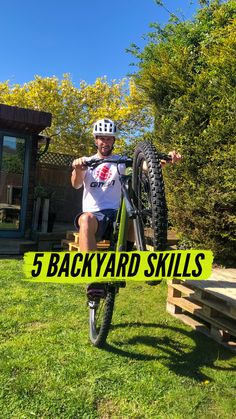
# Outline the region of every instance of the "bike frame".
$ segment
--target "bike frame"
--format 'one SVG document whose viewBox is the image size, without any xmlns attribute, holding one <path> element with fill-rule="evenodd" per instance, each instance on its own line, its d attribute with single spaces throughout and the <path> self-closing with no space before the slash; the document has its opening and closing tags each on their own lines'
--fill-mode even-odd
<svg viewBox="0 0 236 419">
<path fill-rule="evenodd" d="M 135 213 L 135 210 L 132 204 L 129 193 L 129 186 L 128 184 L 131 179 L 131 174 L 127 173 L 129 169 L 126 169 L 126 175 L 120 175 L 119 180 L 120 180 L 122 192 L 121 197 L 121 201 L 117 216 L 116 224 L 115 228 L 119 227 L 117 240 L 116 241 L 116 246 L 115 250 L 119 252 L 126 251 L 127 236 L 128 228 L 128 222 L 129 218 L 133 217 Z M 129 209 L 129 214 L 127 213 Z"/>
<path fill-rule="evenodd" d="M 144 241 L 144 225 L 142 215 L 143 208 L 140 204 L 136 189 L 137 185 L 132 178 L 130 167 L 132 167 L 136 178 L 140 181 L 139 174 L 139 164 L 137 167 L 137 159 L 138 153 L 134 157 L 134 166 L 133 159 L 125 158 L 116 159 L 107 158 L 90 160 L 87 165 L 93 168 L 102 163 L 113 163 L 117 164 L 117 169 L 121 186 L 121 199 L 119 208 L 117 214 L 116 220 L 113 226 L 112 236 L 110 240 L 111 245 L 109 250 L 114 250 L 118 252 L 127 251 L 127 237 L 129 220 L 133 220 L 134 232 L 137 250 L 146 251 L 146 245 Z M 105 293 L 103 298 L 95 293 L 94 297 L 88 304 L 90 309 L 89 314 L 90 339 L 93 345 L 97 347 L 103 347 L 106 341 L 111 323 L 116 294 L 119 292 L 119 288 L 125 287 L 125 281 L 116 281 L 107 282 L 104 289 Z M 156 154 L 154 148 L 144 148 L 145 143 L 137 152 L 142 154 L 144 159 L 147 153 L 149 159 L 156 158 Z M 163 191 L 162 181 L 159 181 L 158 173 L 154 172 L 153 168 L 150 169 L 157 181 L 157 185 L 161 186 Z M 119 164 L 125 164 L 126 169 L 125 174 L 121 174 L 119 170 Z"/>
<path fill-rule="evenodd" d="M 114 251 L 126 251 L 126 247 L 128 226 L 128 220 L 136 217 L 136 210 L 131 200 L 130 194 L 131 188 L 132 168 L 131 170 L 132 159 L 128 158 L 120 159 L 116 160 L 107 158 L 109 159 L 96 159 L 87 163 L 88 166 L 96 167 L 98 165 L 107 162 L 117 163 L 117 168 L 119 175 L 119 179 L 121 186 L 121 200 L 119 208 L 117 214 L 115 225 L 114 227 L 111 241 L 114 245 Z M 125 174 L 120 174 L 118 168 L 119 164 L 126 164 Z"/>
<path fill-rule="evenodd" d="M 126 251 L 127 232 L 128 224 L 127 210 L 126 209 L 124 198 L 122 196 L 121 200 L 121 204 L 120 207 L 118 211 L 116 225 L 116 229 L 119 226 L 117 241 L 115 250 L 120 252 L 121 251 Z"/>
</svg>

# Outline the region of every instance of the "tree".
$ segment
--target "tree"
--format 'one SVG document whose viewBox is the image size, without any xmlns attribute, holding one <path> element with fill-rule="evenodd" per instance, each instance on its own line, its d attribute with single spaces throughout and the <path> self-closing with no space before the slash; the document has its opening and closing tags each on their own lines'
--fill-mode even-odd
<svg viewBox="0 0 236 419">
<path fill-rule="evenodd" d="M 93 139 L 91 132 L 92 125 L 97 119 L 107 117 L 114 119 L 117 123 L 120 130 L 120 138 L 117 142 L 117 146 L 121 148 L 124 146 L 126 139 L 140 131 L 141 133 L 153 121 L 146 109 L 140 106 L 141 101 L 139 93 L 135 85 L 132 80 L 128 83 L 126 79 L 119 81 L 113 81 L 109 83 L 106 78 L 99 78 L 91 85 L 81 82 L 78 89 L 73 83 L 69 76 L 65 75 L 62 80 L 52 77 L 43 78 L 37 75 L 33 81 L 21 85 L 15 85 L 11 86 L 9 82 L 4 82 L 0 83 L 0 103 L 51 112 L 53 116 L 52 123 L 52 127 L 47 129 L 46 133 L 52 138 L 50 147 L 50 151 L 78 155 L 84 155 L 89 154 L 94 150 Z"/>
<path fill-rule="evenodd" d="M 141 89 L 146 99 L 155 110 L 155 122 L 154 141 L 160 149 L 166 151 L 172 148 L 180 150 L 184 157 L 182 164 L 165 170 L 171 221 L 179 228 L 183 238 L 193 241 L 195 247 L 212 248 L 216 257 L 229 258 L 235 257 L 235 158 L 236 152 L 235 145 L 236 129 L 235 120 L 236 98 L 236 0 L 224 2 L 214 0 L 209 2 L 204 2 L 204 7 L 199 10 L 193 21 L 168 23 L 164 28 L 156 25 L 144 50 L 133 49 L 133 53 L 138 59 L 138 71 L 135 77 L 137 87 Z"/>
</svg>

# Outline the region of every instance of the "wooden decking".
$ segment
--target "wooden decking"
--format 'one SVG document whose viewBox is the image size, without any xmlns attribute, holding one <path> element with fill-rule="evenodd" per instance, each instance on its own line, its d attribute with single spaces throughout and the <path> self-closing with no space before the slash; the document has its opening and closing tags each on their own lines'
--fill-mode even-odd
<svg viewBox="0 0 236 419">
<path fill-rule="evenodd" d="M 75 251 L 79 251 L 79 233 L 74 231 L 68 231 L 66 237 L 66 239 L 64 239 L 61 241 L 61 245 L 64 250 Z M 97 248 L 100 250 L 108 250 L 110 245 L 110 241 L 106 240 L 104 240 L 97 243 Z"/>
<path fill-rule="evenodd" d="M 67 231 L 66 238 L 61 241 L 61 246 L 64 250 L 75 251 L 79 251 L 79 233 L 76 231 Z M 175 251 L 178 240 L 178 239 L 175 232 L 173 231 L 169 231 L 168 234 L 168 247 Z M 97 246 L 99 250 L 108 250 L 110 245 L 110 244 L 109 240 L 104 240 L 97 243 Z M 152 236 L 151 229 L 147 229 L 146 232 L 146 236 L 150 237 L 151 238 Z M 147 245 L 148 250 L 152 251 L 154 247 Z"/>
<path fill-rule="evenodd" d="M 197 331 L 200 331 L 230 349 L 236 352 L 236 269 L 213 269 L 212 276 L 207 280 L 201 281 L 193 280 L 181 281 L 177 280 L 171 281 L 168 284 L 167 311 L 180 320 L 189 325 Z M 66 250 L 75 251 L 79 250 L 78 240 L 79 236 L 78 232 L 68 230 L 66 239 L 62 240 L 62 247 Z M 171 231 L 168 237 L 169 248 L 176 249 L 176 244 L 178 239 Z M 103 250 L 109 250 L 110 241 L 105 240 L 98 243 L 98 249 Z"/>
<path fill-rule="evenodd" d="M 180 320 L 189 325 L 196 330 L 206 334 L 220 343 L 232 350 L 236 351 L 236 269 L 213 269 L 212 275 L 208 280 L 202 281 L 169 281 L 168 286 L 167 311 Z"/>
</svg>

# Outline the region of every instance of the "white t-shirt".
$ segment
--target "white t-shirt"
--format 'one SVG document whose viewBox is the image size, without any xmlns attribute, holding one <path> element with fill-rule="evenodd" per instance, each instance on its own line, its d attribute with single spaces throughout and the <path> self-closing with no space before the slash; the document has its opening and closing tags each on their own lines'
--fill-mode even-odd
<svg viewBox="0 0 236 419">
<path fill-rule="evenodd" d="M 106 209 L 118 209 L 120 204 L 121 191 L 121 187 L 116 163 L 102 163 L 94 169 L 90 168 L 90 167 L 86 170 L 83 185 L 84 186 L 82 208 L 83 212 L 91 212 L 98 211 Z M 124 163 L 119 165 L 119 170 L 121 174 L 125 174 L 125 167 Z M 112 155 L 107 158 L 117 159 L 122 157 L 118 155 Z M 90 160 L 96 158 L 98 158 L 98 154 L 93 156 L 85 159 Z"/>
</svg>

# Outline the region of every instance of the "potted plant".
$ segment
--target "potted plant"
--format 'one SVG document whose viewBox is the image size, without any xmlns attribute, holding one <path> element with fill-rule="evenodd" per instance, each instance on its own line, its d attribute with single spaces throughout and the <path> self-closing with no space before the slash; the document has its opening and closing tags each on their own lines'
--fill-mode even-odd
<svg viewBox="0 0 236 419">
<path fill-rule="evenodd" d="M 35 199 L 34 223 L 34 230 L 45 232 L 52 232 L 56 217 L 56 212 L 54 208 L 53 202 L 53 198 L 55 195 L 55 191 L 51 188 L 40 184 L 35 187 L 34 193 Z"/>
</svg>

